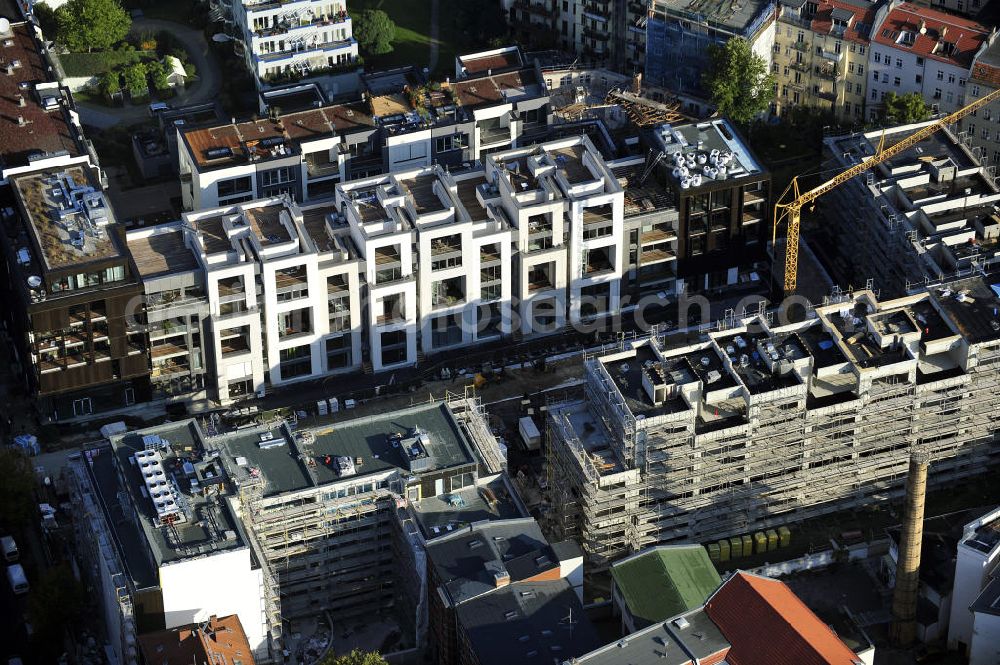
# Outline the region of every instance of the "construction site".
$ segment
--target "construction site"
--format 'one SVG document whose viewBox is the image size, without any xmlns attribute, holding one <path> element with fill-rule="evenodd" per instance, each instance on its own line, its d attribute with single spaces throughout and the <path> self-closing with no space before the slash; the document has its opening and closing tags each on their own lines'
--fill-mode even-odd
<svg viewBox="0 0 1000 665">
<path fill-rule="evenodd" d="M 138 631 L 169 627 L 205 602 L 197 594 L 216 593 L 227 577 L 239 575 L 239 593 L 230 594 L 227 601 L 252 636 L 256 662 L 281 662 L 282 651 L 291 651 L 306 627 L 322 623 L 344 637 L 364 625 L 372 649 L 403 653 L 421 649 L 426 633 L 426 569 L 423 540 L 486 515 L 517 516 L 525 511 L 500 477 L 506 461 L 487 425 L 482 405 L 473 397 L 452 394 L 441 400 L 351 419 L 350 412 L 308 420 L 256 417 L 227 430 L 216 416 L 111 436 L 111 447 L 95 449 L 74 469 L 75 491 L 82 505 L 90 508 L 78 534 L 105 589 L 108 625 L 120 634 L 121 651 L 127 655 Z M 144 493 L 136 477 L 139 469 L 157 486 Z"/>
<path fill-rule="evenodd" d="M 657 543 L 709 542 L 781 526 L 901 496 L 911 449 L 925 451 L 932 464 L 931 487 L 983 472 L 1000 457 L 995 441 L 995 415 L 1000 404 L 1000 299 L 981 278 L 932 287 L 902 299 L 881 301 L 870 291 L 838 294 L 800 323 L 775 324 L 765 315 L 724 321 L 715 330 L 659 336 L 584 358 L 586 398 L 550 407 L 548 458 L 551 518 L 558 536 L 578 540 L 593 570 L 600 570 L 619 557 Z"/>
</svg>

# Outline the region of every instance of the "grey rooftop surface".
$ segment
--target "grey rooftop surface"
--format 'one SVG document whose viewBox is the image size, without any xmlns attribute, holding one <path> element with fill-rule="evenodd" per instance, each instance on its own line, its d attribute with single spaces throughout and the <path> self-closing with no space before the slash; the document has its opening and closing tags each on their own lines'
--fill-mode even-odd
<svg viewBox="0 0 1000 665">
<path fill-rule="evenodd" d="M 283 422 L 267 428 L 252 428 L 215 437 L 210 440 L 209 446 L 220 451 L 229 471 L 239 481 L 256 474 L 264 480 L 264 496 L 272 496 L 395 469 L 417 473 L 475 463 L 464 433 L 445 404 L 440 402 L 415 406 L 383 414 L 300 429 L 294 432 Z M 391 442 L 389 435 L 396 433 L 406 434 L 412 427 L 418 427 L 428 435 L 426 468 L 414 469 L 402 447 Z M 343 476 L 337 474 L 335 461 L 339 457 L 349 457 L 354 464 L 355 474 Z M 262 447 L 261 433 L 269 432 L 272 438 Z"/>
<path fill-rule="evenodd" d="M 679 617 L 654 624 L 577 658 L 578 665 L 618 665 L 625 663 L 632 665 L 684 665 L 726 650 L 730 645 L 719 629 L 701 607 Z"/>
<path fill-rule="evenodd" d="M 482 523 L 461 529 L 427 543 L 427 554 L 453 606 L 458 606 L 472 599 L 496 590 L 495 573 L 509 572 L 511 584 L 558 566 L 555 554 L 547 542 L 537 523 L 531 517 Z"/>
<path fill-rule="evenodd" d="M 131 577 L 138 589 L 158 584 L 157 567 L 163 564 L 245 546 L 246 542 L 241 527 L 223 500 L 212 491 L 203 493 L 192 492 L 191 479 L 184 473 L 181 465 L 186 461 L 191 462 L 203 490 L 225 481 L 225 473 L 218 461 L 205 456 L 200 430 L 192 419 L 113 436 L 110 447 L 103 448 L 93 458 L 89 469 L 115 541 Z M 141 474 L 130 458 L 144 448 L 143 439 L 145 435 L 158 435 L 168 447 L 161 450 L 163 470 L 176 482 L 182 504 L 186 505 L 185 518 L 170 528 L 158 525 L 152 501 L 146 493 Z M 131 508 L 122 505 L 123 498 L 131 504 Z"/>
<path fill-rule="evenodd" d="M 748 26 L 761 9 L 769 3 L 765 0 L 755 0 L 748 2 L 736 3 L 725 0 L 654 0 L 653 5 L 655 13 L 663 12 L 670 16 L 674 16 L 692 20 L 702 19 L 719 24 L 732 30 L 741 30 Z"/>
<path fill-rule="evenodd" d="M 930 289 L 931 297 L 945 317 L 956 331 L 971 345 L 1000 339 L 1000 320 L 997 313 L 1000 308 L 1000 298 L 979 276 L 947 283 L 941 287 Z M 966 292 L 968 297 L 959 298 L 958 294 Z"/>
<path fill-rule="evenodd" d="M 503 520 L 529 516 L 501 475 L 486 485 L 466 487 L 441 496 L 425 497 L 411 504 L 425 538 L 429 540 L 448 533 L 457 528 L 485 520 Z"/>
<path fill-rule="evenodd" d="M 585 613 L 579 599 L 568 581 L 561 579 L 553 581 L 513 584 L 459 606 L 457 615 L 475 652 L 480 665 L 546 664 L 563 662 L 597 647 L 599 643 L 596 633 Z"/>
<path fill-rule="evenodd" d="M 995 577 L 983 590 L 970 608 L 975 613 L 980 613 L 1000 616 L 1000 577 Z"/>
</svg>

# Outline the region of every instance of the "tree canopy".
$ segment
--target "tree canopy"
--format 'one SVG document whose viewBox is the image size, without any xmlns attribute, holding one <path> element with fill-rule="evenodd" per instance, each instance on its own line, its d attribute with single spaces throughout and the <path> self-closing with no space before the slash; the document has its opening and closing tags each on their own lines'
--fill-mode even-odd
<svg viewBox="0 0 1000 665">
<path fill-rule="evenodd" d="M 335 656 L 331 651 L 318 665 L 388 665 L 387 661 L 377 652 L 364 652 L 356 649 L 347 654 Z"/>
<path fill-rule="evenodd" d="M 23 453 L 13 448 L 3 447 L 0 451 L 0 476 L 3 480 L 0 484 L 0 523 L 8 527 L 18 527 L 29 521 L 33 514 L 34 504 L 34 478 L 32 472 L 30 461 Z"/>
<path fill-rule="evenodd" d="M 118 0 L 70 0 L 56 10 L 55 15 L 57 29 L 56 40 L 72 51 L 106 50 L 125 39 L 131 26 L 131 19 Z"/>
<path fill-rule="evenodd" d="M 396 25 L 384 11 L 368 9 L 361 12 L 358 16 L 354 18 L 353 29 L 354 36 L 363 50 L 372 55 L 383 55 L 392 52 L 393 48 L 392 43 L 396 37 Z"/>
<path fill-rule="evenodd" d="M 893 92 L 889 92 L 884 95 L 882 117 L 885 122 L 891 125 L 912 123 L 927 120 L 930 116 L 930 110 L 922 96 L 917 93 L 908 93 L 900 96 Z"/>
<path fill-rule="evenodd" d="M 750 44 L 742 38 L 734 37 L 723 45 L 712 44 L 709 48 L 710 65 L 704 76 L 704 84 L 720 114 L 745 125 L 767 109 L 773 97 L 774 78 L 768 70 L 765 60 L 752 51 Z"/>
</svg>

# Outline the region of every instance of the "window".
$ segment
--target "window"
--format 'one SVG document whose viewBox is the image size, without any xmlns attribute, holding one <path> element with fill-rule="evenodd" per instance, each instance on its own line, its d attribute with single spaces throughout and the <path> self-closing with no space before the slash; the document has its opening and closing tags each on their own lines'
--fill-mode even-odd
<svg viewBox="0 0 1000 665">
<path fill-rule="evenodd" d="M 970 136 L 974 136 L 975 134 L 975 124 L 970 123 L 968 126 L 968 131 Z"/>
<path fill-rule="evenodd" d="M 901 83 L 901 79 L 897 76 L 898 77 L 894 77 L 893 84 L 895 87 L 899 87 Z"/>
<path fill-rule="evenodd" d="M 855 64 L 853 63 L 849 63 L 848 69 L 849 73 L 852 73 L 852 75 L 855 71 Z"/>
<path fill-rule="evenodd" d="M 877 83 L 879 80 L 879 73 L 877 72 L 873 72 L 873 81 Z"/>
<path fill-rule="evenodd" d="M 465 148 L 468 144 L 468 134 L 455 134 L 455 135 L 439 137 L 435 138 L 435 152 L 438 153 Z"/>
<path fill-rule="evenodd" d="M 800 101 L 800 93 L 798 92 L 794 92 L 793 95 L 793 103 L 798 104 Z"/>
<path fill-rule="evenodd" d="M 875 51 L 874 56 L 874 61 L 877 65 L 881 63 L 881 54 Z"/>
<path fill-rule="evenodd" d="M 859 55 L 865 55 L 866 51 L 866 47 L 863 45 L 859 45 L 858 47 L 858 51 Z"/>
<path fill-rule="evenodd" d="M 966 79 L 962 78 L 958 79 L 959 87 L 965 87 L 967 82 Z"/>
<path fill-rule="evenodd" d="M 956 82 L 956 78 L 954 74 L 949 73 L 948 78 L 948 82 L 949 84 L 953 84 Z"/>
<path fill-rule="evenodd" d="M 282 167 L 265 171 L 261 174 L 263 186 L 268 186 L 286 183 L 292 181 L 294 177 L 293 167 Z"/>
<path fill-rule="evenodd" d="M 934 93 L 933 98 L 936 99 L 941 99 L 942 93 L 941 89 L 936 87 Z"/>
<path fill-rule="evenodd" d="M 949 91 L 946 94 L 946 101 L 949 103 L 953 103 L 953 92 Z"/>
<path fill-rule="evenodd" d="M 844 105 L 844 110 L 846 115 L 849 115 L 851 112 L 851 103 L 849 102 L 845 102 Z"/>
<path fill-rule="evenodd" d="M 938 69 L 937 74 L 937 80 L 940 81 L 944 80 L 944 72 Z"/>
<path fill-rule="evenodd" d="M 915 83 L 917 84 L 921 84 L 922 82 L 922 75 L 918 74 L 916 75 L 915 76 Z"/>
<path fill-rule="evenodd" d="M 247 193 L 251 191 L 252 185 L 250 176 L 245 176 L 221 181 L 217 182 L 217 191 L 219 199 L 239 194 Z"/>
<path fill-rule="evenodd" d="M 973 85 L 972 88 L 972 96 L 975 97 L 979 97 L 980 93 L 980 90 L 978 85 Z"/>
<path fill-rule="evenodd" d="M 988 121 L 992 119 L 991 118 L 992 114 L 991 109 L 987 108 L 983 110 L 983 116 L 984 120 Z"/>
<path fill-rule="evenodd" d="M 857 74 L 860 76 L 864 74 L 864 66 L 860 64 L 858 64 L 857 69 Z"/>
<path fill-rule="evenodd" d="M 917 66 L 923 66 L 924 64 L 924 58 L 922 57 L 918 57 L 917 56 L 916 61 Z"/>
<path fill-rule="evenodd" d="M 984 140 L 988 140 L 989 139 L 990 133 L 988 128 L 983 128 L 982 131 L 981 135 Z"/>
<path fill-rule="evenodd" d="M 878 97 L 877 95 L 877 91 L 873 90 L 871 92 L 871 100 L 873 101 L 877 101 Z"/>
<path fill-rule="evenodd" d="M 835 42 L 835 53 L 840 54 L 842 50 L 842 44 L 840 41 L 836 41 L 838 42 Z"/>
<path fill-rule="evenodd" d="M 796 42 L 800 43 L 804 42 L 804 32 L 800 31 L 799 31 L 797 35 L 797 37 Z"/>
<path fill-rule="evenodd" d="M 896 61 L 896 67 L 898 68 L 902 68 L 903 64 L 903 62 L 901 58 L 897 58 Z"/>
<path fill-rule="evenodd" d="M 993 164 L 994 163 L 1000 163 L 1000 151 L 994 151 L 992 157 Z"/>
<path fill-rule="evenodd" d="M 777 64 L 776 62 L 772 64 L 772 73 L 776 73 L 775 74 L 779 73 L 780 68 L 778 62 Z"/>
</svg>

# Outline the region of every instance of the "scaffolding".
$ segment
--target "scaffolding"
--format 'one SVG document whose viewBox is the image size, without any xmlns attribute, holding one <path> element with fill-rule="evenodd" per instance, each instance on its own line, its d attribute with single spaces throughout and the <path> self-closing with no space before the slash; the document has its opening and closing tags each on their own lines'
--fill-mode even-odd
<svg viewBox="0 0 1000 665">
<path fill-rule="evenodd" d="M 955 368 L 929 374 L 918 373 L 919 349 L 860 364 L 852 363 L 842 371 L 814 376 L 811 356 L 794 381 L 754 391 L 738 390 L 722 401 L 706 402 L 704 394 L 684 407 L 636 420 L 602 361 L 619 362 L 625 357 L 622 350 L 612 350 L 606 358 L 586 358 L 586 403 L 556 405 L 550 414 L 549 481 L 554 493 L 553 506 L 567 536 L 578 537 L 591 565 L 599 567 L 626 551 L 664 542 L 705 542 L 805 520 L 901 495 L 911 449 L 926 451 L 933 463 L 932 486 L 981 472 L 1000 459 L 1000 448 L 995 443 L 1000 422 L 1000 341 L 971 350 L 968 361 L 953 359 Z M 616 445 L 637 478 L 611 491 L 565 412 L 583 408 Z M 845 308 L 842 297 L 826 307 L 828 316 Z M 705 422 L 702 413 L 728 411 L 725 418 Z M 703 349 L 703 341 L 674 351 L 686 353 Z M 816 316 L 807 326 L 827 326 Z M 732 329 L 709 335 L 733 335 Z M 851 356 L 843 340 L 845 359 Z M 654 337 L 648 343 L 660 349 Z"/>
</svg>

